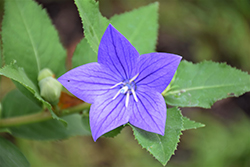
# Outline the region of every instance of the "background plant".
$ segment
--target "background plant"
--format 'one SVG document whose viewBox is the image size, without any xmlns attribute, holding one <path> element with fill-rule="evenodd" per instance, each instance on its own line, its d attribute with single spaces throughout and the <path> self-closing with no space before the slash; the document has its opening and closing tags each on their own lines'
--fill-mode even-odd
<svg viewBox="0 0 250 167">
<path fill-rule="evenodd" d="M 81 112 L 86 106 L 84 105 L 79 108 L 70 106 L 69 109 L 54 113 L 50 104 L 40 97 L 37 79 L 38 72 L 43 68 L 47 67 L 51 69 L 57 77 L 66 71 L 64 66 L 65 62 L 66 52 L 61 45 L 56 31 L 52 25 L 45 11 L 34 2 L 27 0 L 23 3 L 14 0 L 5 2 L 5 13 L 2 25 L 2 47 L 5 66 L 1 69 L 0 73 L 14 80 L 15 84 L 19 91 L 16 90 L 8 93 L 2 101 L 2 121 L 14 116 L 20 116 L 44 110 L 43 106 L 50 110 L 52 115 L 48 113 L 44 119 L 51 119 L 53 115 L 55 120 L 43 121 L 42 122 L 13 127 L 7 126 L 3 131 L 11 132 L 12 136 L 24 138 L 43 140 L 51 140 L 67 138 L 71 136 L 80 135 L 89 135 L 87 128 L 85 128 L 87 117 L 84 111 L 82 115 L 76 114 L 65 116 L 69 113 Z M 215 101 L 232 96 L 237 96 L 249 90 L 249 75 L 224 64 L 209 62 L 205 62 L 195 65 L 189 62 L 183 61 L 177 73 L 176 77 L 165 94 L 167 104 L 184 107 L 202 107 L 209 108 Z M 78 45 L 74 54 L 72 63 L 73 67 L 90 62 L 96 61 L 96 52 L 100 38 L 106 27 L 105 26 L 110 22 L 131 41 L 141 54 L 154 51 L 156 43 L 158 26 L 157 19 L 158 2 L 127 13 L 118 15 L 111 17 L 109 21 L 100 14 L 97 4 L 92 1 L 75 1 L 82 19 L 85 32 L 85 37 Z M 174 3 L 169 3 L 173 6 L 178 17 L 194 16 L 191 18 L 199 20 L 196 22 L 183 22 L 189 26 L 182 26 L 176 29 L 179 19 L 170 19 L 172 22 L 168 29 L 171 35 L 178 32 L 178 37 L 187 37 L 193 35 L 199 37 L 206 33 L 216 36 L 215 34 L 222 35 L 222 31 L 213 30 L 215 17 L 208 19 L 198 19 L 200 17 L 207 17 L 203 10 L 199 10 L 199 8 L 206 8 L 210 9 L 213 4 L 202 1 L 197 1 L 197 7 L 191 3 L 185 3 L 182 6 L 178 1 Z M 166 137 L 162 139 L 165 148 L 161 151 L 156 144 L 156 140 L 152 143 L 148 142 L 146 136 L 140 136 L 139 129 L 134 129 L 134 134 L 140 144 L 153 154 L 161 163 L 165 164 L 169 159 L 175 148 L 182 130 L 202 126 L 184 118 L 176 108 L 171 108 L 168 113 L 170 118 L 167 122 L 168 126 L 166 132 L 169 133 Z M 210 45 L 198 42 L 193 52 L 199 55 L 216 55 Z M 22 161 L 19 163 L 27 167 L 27 162 L 12 144 L 2 138 L 1 148 L 13 148 L 14 157 L 20 156 Z M 247 44 L 247 29 L 242 15 L 235 14 L 244 22 L 240 28 L 236 27 L 232 36 L 235 37 L 237 33 L 245 32 L 244 35 L 239 35 L 239 39 L 246 39 L 243 43 Z M 234 38 L 227 43 L 221 44 L 227 48 L 228 46 L 237 46 L 237 41 L 242 41 Z M 231 10 L 233 6 L 221 4 L 214 8 L 220 10 L 220 5 Z M 247 58 L 247 47 L 244 47 L 244 52 L 238 52 Z M 181 33 L 185 27 L 190 30 L 190 34 Z M 66 121 L 69 127 L 56 120 Z M 227 40 L 228 36 L 224 34 L 222 42 Z M 205 25 L 206 29 L 199 29 L 196 28 Z M 5 153 L 0 155 L 5 158 L 8 154 Z M 21 146 L 26 144 L 20 140 Z M 245 9 L 244 17 L 248 16 Z M 225 18 L 230 24 L 230 18 Z M 29 118 L 25 123 L 31 123 Z M 167 17 L 171 17 L 171 13 L 168 13 Z M 223 162 L 216 163 L 223 166 Z M 239 49 L 231 49 L 235 52 Z M 172 151 L 166 151 L 169 147 Z M 242 10 L 242 4 L 238 4 L 241 8 Z M 205 37 L 204 41 L 210 39 Z M 186 11 L 184 12 L 177 12 L 182 10 Z M 248 69 L 246 65 L 243 69 Z M 12 62 L 15 58 L 16 63 Z M 64 116 L 59 118 L 57 115 Z M 8 163 L 15 162 L 10 160 Z M 26 151 L 26 156 L 29 155 Z M 246 161 L 245 164 L 250 163 Z M 210 23 L 212 28 L 209 27 Z"/>
</svg>

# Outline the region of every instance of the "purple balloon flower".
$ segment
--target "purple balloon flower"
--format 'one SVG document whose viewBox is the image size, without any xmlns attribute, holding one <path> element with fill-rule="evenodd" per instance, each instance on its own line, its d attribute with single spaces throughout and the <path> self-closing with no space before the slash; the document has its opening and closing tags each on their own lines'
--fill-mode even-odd
<svg viewBox="0 0 250 167">
<path fill-rule="evenodd" d="M 116 128 L 129 122 L 132 125 L 147 131 L 164 135 L 166 118 L 166 105 L 163 97 L 161 94 L 171 81 L 179 64 L 181 57 L 177 55 L 165 53 L 152 53 L 140 55 L 127 39 L 110 24 L 107 28 L 100 42 L 98 53 L 98 63 L 96 62 L 83 65 L 71 70 L 62 76 L 58 80 L 68 90 L 77 97 L 88 103 L 92 103 L 89 114 L 90 118 L 90 125 L 93 138 L 95 141 L 102 135 Z"/>
</svg>

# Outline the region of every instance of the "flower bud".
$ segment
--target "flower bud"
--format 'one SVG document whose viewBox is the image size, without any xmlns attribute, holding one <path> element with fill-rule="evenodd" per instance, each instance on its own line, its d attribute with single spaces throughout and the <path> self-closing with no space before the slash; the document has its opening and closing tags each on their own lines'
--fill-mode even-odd
<svg viewBox="0 0 250 167">
<path fill-rule="evenodd" d="M 40 81 L 39 80 L 40 93 L 42 97 L 53 105 L 55 105 L 58 101 L 61 93 L 62 87 L 61 83 L 59 82 L 54 78 L 50 76 L 45 78 Z"/>
<path fill-rule="evenodd" d="M 52 77 L 54 75 L 52 71 L 50 69 L 46 68 L 45 68 L 41 70 L 38 75 L 38 82 L 47 77 Z"/>
</svg>

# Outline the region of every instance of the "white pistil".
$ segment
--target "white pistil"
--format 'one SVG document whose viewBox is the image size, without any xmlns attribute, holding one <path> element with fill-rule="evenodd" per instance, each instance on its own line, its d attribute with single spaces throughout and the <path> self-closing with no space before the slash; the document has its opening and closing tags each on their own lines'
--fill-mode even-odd
<svg viewBox="0 0 250 167">
<path fill-rule="evenodd" d="M 133 88 L 132 87 L 131 91 L 136 102 L 138 102 L 138 99 L 135 92 Z"/>
<path fill-rule="evenodd" d="M 136 74 L 133 78 L 129 80 L 129 83 L 133 82 L 138 76 L 139 74 L 140 73 Z"/>
<path fill-rule="evenodd" d="M 130 92 L 128 90 L 128 86 L 123 86 L 125 87 L 122 87 L 112 99 L 113 100 L 117 98 L 117 97 L 120 93 L 125 94 L 126 92 Z"/>
<path fill-rule="evenodd" d="M 128 107 L 129 100 L 130 92 L 128 91 L 126 95 L 126 97 L 125 106 Z"/>
<path fill-rule="evenodd" d="M 121 90 L 120 88 L 120 93 L 125 94 L 128 90 L 129 89 L 128 86 L 124 86 Z"/>
</svg>

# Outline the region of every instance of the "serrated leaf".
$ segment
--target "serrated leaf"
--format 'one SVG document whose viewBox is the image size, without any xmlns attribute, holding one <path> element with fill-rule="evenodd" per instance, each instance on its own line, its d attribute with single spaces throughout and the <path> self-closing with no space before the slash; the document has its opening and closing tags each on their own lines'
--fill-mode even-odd
<svg viewBox="0 0 250 167">
<path fill-rule="evenodd" d="M 158 22 L 157 24 L 158 18 L 158 4 L 157 2 L 147 6 L 136 9 L 135 10 L 118 15 L 116 15 L 111 18 L 111 22 L 132 44 L 138 51 L 141 54 L 152 52 L 154 53 L 157 40 Z M 99 42 L 106 27 L 105 28 L 98 29 L 95 31 L 100 32 L 98 38 L 94 39 L 89 39 L 89 37 L 84 38 L 78 45 L 74 53 L 72 61 L 73 67 L 75 67 L 92 62 L 97 62 L 97 49 L 94 53 L 93 49 L 98 48 Z M 103 21 L 107 26 L 108 22 L 105 17 L 104 19 L 101 15 L 98 8 L 98 3 L 91 3 L 91 0 L 87 1 L 85 0 L 84 3 L 88 2 L 94 9 L 95 13 L 95 17 Z M 86 39 L 87 38 L 91 45 L 91 43 L 89 40 L 96 44 L 92 50 Z M 82 4 L 84 2 L 76 1 L 76 3 L 79 4 L 79 13 Z M 82 19 L 83 21 L 90 17 L 83 16 Z M 88 33 L 88 30 L 85 30 L 85 33 Z M 82 9 L 83 12 L 87 9 Z M 86 21 L 85 20 L 86 24 L 90 21 Z M 95 27 L 91 28 L 94 29 Z"/>
<path fill-rule="evenodd" d="M 189 119 L 190 118 L 184 117 L 183 118 L 183 126 L 182 131 L 186 130 L 195 129 L 202 127 L 206 126 L 205 125 L 201 123 L 197 122 L 194 121 Z"/>
<path fill-rule="evenodd" d="M 13 60 L 16 60 L 19 67 L 23 67 L 28 76 L 35 85 L 37 85 L 37 80 L 38 72 L 42 69 L 46 67 L 51 69 L 58 77 L 65 72 L 65 64 L 66 52 L 63 48 L 59 41 L 58 35 L 47 14 L 45 9 L 44 9 L 32 0 L 27 0 L 23 1 L 17 0 L 11 0 L 9 1 L 5 1 L 5 13 L 2 24 L 2 29 L 3 51 L 6 64 L 10 64 Z"/>
<path fill-rule="evenodd" d="M 72 115 L 61 117 L 66 121 L 68 125 L 66 128 L 63 123 L 59 121 L 55 120 L 51 120 L 35 123 L 25 125 L 21 125 L 17 127 L 10 127 L 9 130 L 13 136 L 36 140 L 53 140 L 64 139 L 72 136 L 81 135 L 91 135 L 87 130 L 85 130 L 82 124 L 81 117 L 79 114 L 74 114 Z M 39 112 L 43 109 L 39 106 L 38 106 L 17 90 L 14 90 L 6 95 L 2 102 L 3 106 L 3 118 L 7 118 L 26 115 Z"/>
<path fill-rule="evenodd" d="M 167 110 L 167 117 L 165 131 L 165 135 L 163 136 L 154 133 L 148 132 L 138 128 L 131 126 L 134 132 L 134 135 L 139 144 L 148 151 L 159 161 L 164 165 L 166 165 L 166 164 L 174 153 L 175 149 L 176 151 L 177 144 L 179 141 L 180 136 L 183 125 L 182 116 L 179 109 L 177 108 L 172 108 Z"/>
<path fill-rule="evenodd" d="M 127 38 L 137 50 L 140 54 L 150 53 L 155 51 L 156 43 L 157 43 L 158 25 L 158 10 L 159 4 L 160 3 L 156 2 L 147 6 L 136 9 L 129 12 L 114 16 L 110 19 L 113 26 Z"/>
<path fill-rule="evenodd" d="M 73 68 L 77 67 L 81 65 L 93 62 L 97 62 L 97 52 L 96 54 L 90 46 L 86 39 L 87 38 L 83 38 L 79 44 L 77 46 L 74 52 L 74 54 L 72 60 L 72 64 Z"/>
<path fill-rule="evenodd" d="M 9 141 L 1 137 L 0 138 L 0 166 L 3 167 L 29 167 L 30 165 L 26 158 L 25 157 L 19 150 L 16 146 Z"/>
<path fill-rule="evenodd" d="M 93 0 L 75 0 L 75 3 L 77 7 L 83 24 L 84 32 L 85 36 L 93 50 L 97 53 L 100 41 L 103 34 L 109 23 L 108 19 L 102 16 L 99 10 L 99 3 Z"/>
<path fill-rule="evenodd" d="M 43 99 L 40 95 L 38 89 L 33 83 L 27 76 L 23 68 L 17 67 L 15 63 L 12 63 L 12 64 L 4 66 L 1 70 L 0 68 L 0 75 L 6 76 L 7 77 L 21 84 L 22 85 L 31 92 L 34 96 L 35 97 L 45 105 L 49 110 L 50 111 L 53 118 L 64 122 L 61 118 L 57 117 L 57 116 L 52 110 L 52 108 L 50 104 L 44 100 Z"/>
<path fill-rule="evenodd" d="M 38 89 L 33 83 L 27 76 L 23 68 L 17 67 L 16 63 L 14 62 L 9 65 L 7 65 L 0 69 L 0 75 L 6 76 L 7 77 L 18 82 L 28 89 L 31 92 L 37 96 L 39 96 Z"/>
<path fill-rule="evenodd" d="M 224 63 L 217 63 L 209 61 L 206 61 L 196 64 L 191 63 L 186 61 L 182 61 L 178 68 L 176 77 L 172 84 L 172 88 L 164 95 L 167 104 L 174 106 L 189 107 L 202 107 L 207 108 L 212 107 L 213 103 L 224 98 L 241 95 L 246 92 L 250 91 L 250 75 L 237 69 L 231 67 Z"/>
</svg>

